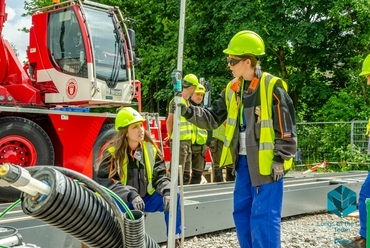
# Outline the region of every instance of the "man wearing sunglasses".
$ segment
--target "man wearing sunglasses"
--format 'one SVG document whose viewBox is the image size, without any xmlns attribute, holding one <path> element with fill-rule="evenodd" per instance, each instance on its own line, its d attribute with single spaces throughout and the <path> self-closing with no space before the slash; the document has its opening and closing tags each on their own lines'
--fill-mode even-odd
<svg viewBox="0 0 370 248">
<path fill-rule="evenodd" d="M 181 105 L 181 113 L 187 120 L 204 129 L 215 129 L 226 120 L 224 144 L 220 162 L 220 167 L 231 163 L 235 164 L 236 178 L 234 190 L 234 207 L 233 216 L 240 247 L 277 248 L 281 247 L 280 234 L 280 228 L 283 194 L 283 177 L 286 171 L 291 167 L 296 151 L 296 127 L 295 112 L 292 101 L 287 92 L 287 86 L 283 80 L 260 70 L 259 57 L 265 54 L 264 42 L 259 35 L 251 31 L 241 31 L 234 36 L 229 43 L 228 48 L 223 51 L 228 56 L 227 61 L 234 78 L 208 109 L 190 106 Z"/>
<path fill-rule="evenodd" d="M 359 215 L 360 225 L 359 236 L 353 239 L 353 241 L 348 244 L 344 244 L 342 245 L 343 247 L 354 248 L 366 248 L 367 219 L 366 200 L 368 198 L 370 198 L 370 173 L 369 173 L 362 186 L 359 195 L 358 203 Z M 370 85 L 370 53 L 365 59 L 363 63 L 362 70 L 359 76 L 365 76 L 367 80 L 367 85 Z"/>
</svg>

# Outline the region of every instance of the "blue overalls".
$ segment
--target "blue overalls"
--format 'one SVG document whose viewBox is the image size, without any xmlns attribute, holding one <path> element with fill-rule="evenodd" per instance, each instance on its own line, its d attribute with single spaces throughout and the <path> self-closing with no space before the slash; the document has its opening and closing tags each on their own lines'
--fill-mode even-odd
<svg viewBox="0 0 370 248">
<path fill-rule="evenodd" d="M 358 206 L 359 210 L 360 228 L 360 229 L 359 233 L 361 237 L 366 238 L 366 227 L 367 217 L 366 204 L 365 202 L 367 198 L 370 198 L 370 172 L 369 172 L 367 177 L 364 182 L 361 188 L 359 195 Z"/>
</svg>

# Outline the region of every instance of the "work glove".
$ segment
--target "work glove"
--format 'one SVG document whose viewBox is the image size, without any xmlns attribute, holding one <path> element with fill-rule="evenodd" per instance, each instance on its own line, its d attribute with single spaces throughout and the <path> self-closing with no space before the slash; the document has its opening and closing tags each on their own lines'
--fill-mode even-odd
<svg viewBox="0 0 370 248">
<path fill-rule="evenodd" d="M 140 196 L 138 196 L 134 198 L 131 203 L 133 206 L 135 210 L 137 210 L 144 211 L 145 207 L 145 204 L 143 200 Z"/>
<path fill-rule="evenodd" d="M 277 181 L 284 177 L 284 168 L 283 163 L 275 162 L 273 162 L 271 175 L 273 179 L 273 181 Z"/>
<path fill-rule="evenodd" d="M 163 199 L 164 211 L 168 211 L 170 207 L 170 197 L 168 194 L 167 196 L 163 196 Z"/>
<path fill-rule="evenodd" d="M 184 113 L 186 113 L 188 108 L 185 104 L 181 103 L 180 102 L 177 106 L 181 108 L 181 114 L 182 116 L 186 114 Z M 173 101 L 170 108 L 170 113 L 174 114 L 172 113 L 174 113 L 176 108 L 176 104 L 175 101 Z"/>
</svg>

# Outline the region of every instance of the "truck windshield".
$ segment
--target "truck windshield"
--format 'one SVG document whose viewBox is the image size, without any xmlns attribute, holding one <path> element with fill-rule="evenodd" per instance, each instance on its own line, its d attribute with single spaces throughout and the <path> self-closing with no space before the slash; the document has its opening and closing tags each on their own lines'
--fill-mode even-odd
<svg viewBox="0 0 370 248">
<path fill-rule="evenodd" d="M 121 69 L 126 67 L 126 62 L 125 58 L 121 59 L 120 49 L 122 49 L 122 43 L 120 46 L 120 36 L 117 32 L 114 23 L 114 14 L 102 10 L 98 10 L 87 7 L 84 7 L 90 32 L 92 44 L 94 51 L 96 70 L 96 75 L 98 79 L 109 81 L 116 81 L 120 82 L 128 80 L 128 76 L 127 69 Z"/>
</svg>

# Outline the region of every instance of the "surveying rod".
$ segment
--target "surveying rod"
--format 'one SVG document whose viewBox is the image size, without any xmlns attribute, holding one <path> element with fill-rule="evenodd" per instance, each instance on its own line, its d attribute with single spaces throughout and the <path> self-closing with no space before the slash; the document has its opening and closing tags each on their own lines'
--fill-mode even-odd
<svg viewBox="0 0 370 248">
<path fill-rule="evenodd" d="M 184 34 L 185 22 L 185 12 L 186 0 L 180 0 L 180 19 L 179 28 L 178 51 L 177 70 L 174 70 L 172 74 L 172 78 L 174 85 L 174 99 L 176 106 L 174 114 L 173 130 L 172 137 L 172 143 L 171 174 L 171 179 L 170 202 L 169 219 L 168 242 L 168 248 L 175 248 L 176 232 L 177 199 L 178 185 L 178 168 L 179 162 L 180 140 L 180 124 L 181 110 L 178 105 L 181 101 L 182 95 L 182 77 L 181 73 L 182 69 L 183 51 Z M 183 204 L 181 199 L 179 204 Z M 183 226 L 184 219 L 181 224 Z"/>
<path fill-rule="evenodd" d="M 176 106 L 174 114 L 173 130 L 172 134 L 171 155 L 171 178 L 170 201 L 169 220 L 168 243 L 168 248 L 174 248 L 175 244 L 176 236 L 175 238 L 177 228 L 176 224 L 177 206 L 178 180 L 179 161 L 180 143 L 180 124 L 181 110 L 178 105 L 181 101 L 182 96 L 181 93 L 182 83 L 182 79 L 181 72 L 175 69 L 172 73 L 172 78 L 174 85 L 175 96 L 174 99 Z"/>
</svg>

